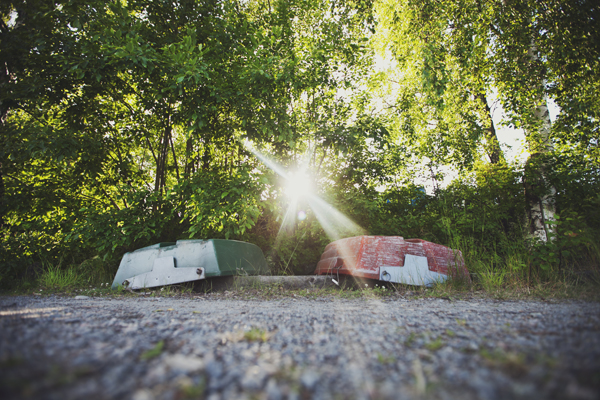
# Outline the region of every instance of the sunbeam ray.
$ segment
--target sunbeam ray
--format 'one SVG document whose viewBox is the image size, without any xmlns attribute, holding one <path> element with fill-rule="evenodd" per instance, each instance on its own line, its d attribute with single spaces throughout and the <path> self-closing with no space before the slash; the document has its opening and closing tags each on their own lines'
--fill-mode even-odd
<svg viewBox="0 0 600 400">
<path fill-rule="evenodd" d="M 293 226 L 296 217 L 299 199 L 305 199 L 328 237 L 333 241 L 344 237 L 364 235 L 365 230 L 341 212 L 312 192 L 313 188 L 306 173 L 307 165 L 309 158 L 305 158 L 300 168 L 297 172 L 291 173 L 256 149 L 248 139 L 242 142 L 245 148 L 255 156 L 267 167 L 286 180 L 285 186 L 287 195 L 290 202 L 284 215 L 276 240 L 276 245 L 279 241 L 280 235 L 289 227 Z"/>
<path fill-rule="evenodd" d="M 333 241 L 350 236 L 358 236 L 366 234 L 365 230 L 330 204 L 319 197 L 315 195 L 310 195 L 308 199 L 309 204 L 315 215 L 328 237 Z"/>
<path fill-rule="evenodd" d="M 278 234 L 278 238 L 280 234 L 288 228 L 292 227 L 293 226 L 297 205 L 297 199 L 292 199 L 287 209 L 279 229 Z"/>
<path fill-rule="evenodd" d="M 256 149 L 254 147 L 248 140 L 244 140 L 242 143 L 245 149 L 252 153 L 255 156 L 266 166 L 279 175 L 284 178 L 288 180 L 288 175 L 286 171 L 280 165 L 275 162 L 271 160 Z"/>
</svg>

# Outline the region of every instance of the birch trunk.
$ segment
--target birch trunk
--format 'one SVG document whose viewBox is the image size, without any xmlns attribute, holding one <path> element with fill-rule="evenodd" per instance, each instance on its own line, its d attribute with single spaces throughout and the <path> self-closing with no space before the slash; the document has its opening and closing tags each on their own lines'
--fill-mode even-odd
<svg viewBox="0 0 600 400">
<path fill-rule="evenodd" d="M 5 188 L 4 181 L 2 160 L 0 158 L 0 229 L 4 228 L 4 214 Z M 6 139 L 2 136 L 6 133 L 5 125 L 9 110 L 9 106 L 0 100 L 0 136 L 0 145 L 4 143 Z M 0 88 L 6 85 L 11 79 L 11 74 L 8 63 L 7 61 L 3 61 L 0 65 Z M 9 31 L 8 27 L 0 17 L 0 33 L 3 35 L 8 35 Z M 0 149 L 3 153 L 5 149 Z"/>
<path fill-rule="evenodd" d="M 535 105 L 535 109 L 533 114 L 536 130 L 529 133 L 527 138 L 530 154 L 526 163 L 524 184 L 527 203 L 527 216 L 530 236 L 545 242 L 549 240 L 549 234 L 554 232 L 554 226 L 547 222 L 556 220 L 554 198 L 557 190 L 549 183 L 548 176 L 549 166 L 544 156 L 554 150 L 550 137 L 551 123 L 547 102 L 545 95 L 540 95 Z M 537 62 L 537 48 L 533 39 L 528 53 L 531 63 Z M 543 89 L 538 92 L 544 93 Z M 543 81 L 542 86 L 546 85 Z"/>
<path fill-rule="evenodd" d="M 500 147 L 492 116 L 491 109 L 484 93 L 480 92 L 478 95 L 479 100 L 481 101 L 485 108 L 485 109 L 489 123 L 489 128 L 486 129 L 486 144 L 485 148 L 491 163 L 494 164 L 498 164 L 501 160 L 504 161 L 504 156 Z"/>
</svg>

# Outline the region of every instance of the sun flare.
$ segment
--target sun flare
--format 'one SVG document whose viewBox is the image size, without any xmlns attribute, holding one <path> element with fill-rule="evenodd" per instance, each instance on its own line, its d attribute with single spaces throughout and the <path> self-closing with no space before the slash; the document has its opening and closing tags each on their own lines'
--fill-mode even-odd
<svg viewBox="0 0 600 400">
<path fill-rule="evenodd" d="M 293 200 L 297 200 L 304 197 L 310 196 L 314 190 L 312 181 L 305 171 L 297 171 L 297 172 L 288 174 L 284 190 L 286 196 Z"/>
<path fill-rule="evenodd" d="M 316 218 L 328 237 L 333 241 L 344 237 L 357 236 L 366 234 L 365 230 L 330 204 L 318 196 L 316 192 L 315 178 L 308 174 L 306 163 L 293 172 L 288 172 L 280 165 L 255 148 L 250 140 L 246 139 L 241 143 L 247 150 L 259 159 L 262 163 L 280 176 L 283 180 L 283 192 L 288 201 L 288 205 L 282 220 L 277 238 L 277 244 L 281 233 L 293 228 L 296 220 L 302 222 L 308 218 L 308 207 Z"/>
</svg>

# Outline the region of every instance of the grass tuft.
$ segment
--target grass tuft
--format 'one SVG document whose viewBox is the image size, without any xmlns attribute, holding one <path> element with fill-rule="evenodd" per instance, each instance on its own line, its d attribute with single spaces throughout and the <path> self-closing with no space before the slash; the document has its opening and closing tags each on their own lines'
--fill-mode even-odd
<svg viewBox="0 0 600 400">
<path fill-rule="evenodd" d="M 396 362 L 396 358 L 390 355 L 387 356 L 380 353 L 377 353 L 377 359 L 379 363 L 384 364 L 391 364 L 395 362 Z"/>
<path fill-rule="evenodd" d="M 63 290 L 70 287 L 75 287 L 80 285 L 82 280 L 81 279 L 74 269 L 62 269 L 58 266 L 48 266 L 46 269 L 41 275 L 38 281 L 40 285 L 46 288 L 58 290 Z"/>
<path fill-rule="evenodd" d="M 151 349 L 144 352 L 140 357 L 141 361 L 146 361 L 150 359 L 154 358 L 158 356 L 162 353 L 164 346 L 164 341 L 161 340 Z"/>
<path fill-rule="evenodd" d="M 437 338 L 437 339 L 426 344 L 425 345 L 426 348 L 431 351 L 435 351 L 441 348 L 443 345 L 444 344 L 441 338 Z"/>
<path fill-rule="evenodd" d="M 257 341 L 261 342 L 265 342 L 267 341 L 269 337 L 268 333 L 264 330 L 257 328 L 253 328 L 248 331 L 244 332 L 244 339 L 251 342 Z"/>
</svg>

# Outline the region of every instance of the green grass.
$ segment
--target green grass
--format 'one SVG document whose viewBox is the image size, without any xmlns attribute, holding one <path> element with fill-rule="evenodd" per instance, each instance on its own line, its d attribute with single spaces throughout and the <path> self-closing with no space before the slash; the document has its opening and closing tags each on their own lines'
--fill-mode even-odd
<svg viewBox="0 0 600 400">
<path fill-rule="evenodd" d="M 98 297 L 125 297 L 129 296 L 170 297 L 187 297 L 206 296 L 216 298 L 252 299 L 261 300 L 290 297 L 312 300 L 318 298 L 339 299 L 392 299 L 400 297 L 405 298 L 440 298 L 450 301 L 475 298 L 560 300 L 565 299 L 577 299 L 589 301 L 600 301 L 600 274 L 579 275 L 574 273 L 564 273 L 556 269 L 536 270 L 530 275 L 516 255 L 502 264 L 493 264 L 481 262 L 473 262 L 469 265 L 471 278 L 458 277 L 426 287 L 392 284 L 375 281 L 354 285 L 343 282 L 341 287 L 331 286 L 320 288 L 286 289 L 279 284 L 263 284 L 259 283 L 243 286 L 235 284 L 223 290 L 217 290 L 205 285 L 204 291 L 198 292 L 198 287 L 191 283 L 167 286 L 136 291 L 116 290 L 110 289 L 112 277 L 101 282 L 92 282 L 85 269 L 77 268 L 61 268 L 60 265 L 46 267 L 36 281 L 23 281 L 2 293 L 6 295 L 44 295 L 53 294 L 69 296 L 83 295 Z"/>
<path fill-rule="evenodd" d="M 514 376 L 521 376 L 527 373 L 529 368 L 525 354 L 514 352 L 508 352 L 497 349 L 493 351 L 482 349 L 480 352 L 481 357 L 485 360 L 488 365 L 502 369 Z"/>
<path fill-rule="evenodd" d="M 245 340 L 252 342 L 258 341 L 259 342 L 265 342 L 268 340 L 269 336 L 268 332 L 264 330 L 257 328 L 252 328 L 248 331 L 244 332 L 243 336 Z"/>
<path fill-rule="evenodd" d="M 84 284 L 75 273 L 57 269 L 53 269 L 43 275 L 38 281 L 17 287 L 2 294 L 9 295 L 48 295 L 52 294 L 68 296 L 83 295 L 97 297 L 195 297 L 200 296 L 215 298 L 266 300 L 291 297 L 310 300 L 321 299 L 362 299 L 429 298 L 439 298 L 451 301 L 476 298 L 511 299 L 534 299 L 549 300 L 578 299 L 588 301 L 600 301 L 600 285 L 587 281 L 566 279 L 558 280 L 537 280 L 527 285 L 527 280 L 505 277 L 503 282 L 482 284 L 477 276 L 469 286 L 456 287 L 450 282 L 437 284 L 430 288 L 414 286 L 398 285 L 385 287 L 345 288 L 332 287 L 303 289 L 285 289 L 278 285 L 270 285 L 251 287 L 241 287 L 236 289 L 195 292 L 191 285 L 167 286 L 136 291 L 112 290 L 108 282 L 92 285 Z"/>
<path fill-rule="evenodd" d="M 200 382 L 190 385 L 182 385 L 180 392 L 180 397 L 184 399 L 195 399 L 202 398 L 205 390 L 205 383 L 203 379 L 200 379 Z M 180 398 L 177 395 L 176 398 Z"/>
<path fill-rule="evenodd" d="M 248 331 L 244 332 L 244 339 L 245 339 L 250 342 L 265 342 L 270 339 L 269 338 L 269 333 L 263 329 L 257 328 L 253 328 Z"/>
<path fill-rule="evenodd" d="M 431 351 L 435 351 L 441 348 L 443 345 L 444 344 L 441 338 L 437 338 L 437 339 L 426 344 L 425 345 L 426 348 Z"/>
<path fill-rule="evenodd" d="M 395 362 L 396 362 L 396 358 L 390 355 L 387 356 L 380 353 L 377 353 L 377 359 L 379 363 L 384 364 L 391 364 Z"/>
<path fill-rule="evenodd" d="M 140 358 L 143 362 L 144 361 L 154 358 L 158 356 L 162 353 L 164 346 L 164 341 L 160 340 L 152 349 L 148 350 L 141 354 Z"/>
<path fill-rule="evenodd" d="M 48 289 L 63 290 L 67 288 L 81 286 L 83 279 L 74 269 L 62 269 L 58 266 L 48 266 L 46 269 L 41 275 L 38 281 L 40 285 Z"/>
</svg>

